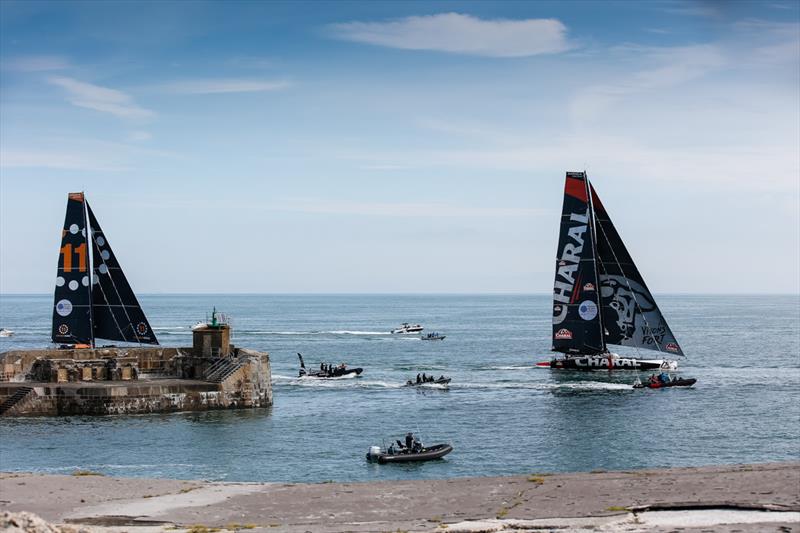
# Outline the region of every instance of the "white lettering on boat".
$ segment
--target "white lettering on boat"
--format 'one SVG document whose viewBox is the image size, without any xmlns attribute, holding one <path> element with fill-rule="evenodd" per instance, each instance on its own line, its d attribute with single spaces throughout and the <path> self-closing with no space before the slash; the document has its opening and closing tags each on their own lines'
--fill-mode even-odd
<svg viewBox="0 0 800 533">
<path fill-rule="evenodd" d="M 557 276 L 554 286 L 554 301 L 566 304 L 570 302 L 575 283 L 574 275 L 578 268 L 584 244 L 584 236 L 588 227 L 589 214 L 588 207 L 585 214 L 570 213 L 570 221 L 580 224 L 568 228 L 567 235 L 575 242 L 566 242 L 560 256 Z M 554 323 L 558 324 L 566 318 L 567 306 L 554 306 L 554 314 Z"/>
</svg>

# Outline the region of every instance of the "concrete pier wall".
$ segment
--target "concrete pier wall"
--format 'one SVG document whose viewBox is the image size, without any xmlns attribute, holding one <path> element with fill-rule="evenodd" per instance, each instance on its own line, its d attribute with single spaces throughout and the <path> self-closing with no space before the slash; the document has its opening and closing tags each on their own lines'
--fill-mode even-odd
<svg viewBox="0 0 800 533">
<path fill-rule="evenodd" d="M 136 347 L 69 350 L 39 350 L 11 351 L 0 354 L 0 416 L 35 416 L 131 414 L 266 407 L 272 404 L 271 373 L 269 354 L 245 349 L 231 347 L 228 357 L 207 357 L 194 355 L 192 348 L 140 348 Z M 102 372 L 105 367 L 115 367 L 122 361 L 131 372 Z"/>
</svg>

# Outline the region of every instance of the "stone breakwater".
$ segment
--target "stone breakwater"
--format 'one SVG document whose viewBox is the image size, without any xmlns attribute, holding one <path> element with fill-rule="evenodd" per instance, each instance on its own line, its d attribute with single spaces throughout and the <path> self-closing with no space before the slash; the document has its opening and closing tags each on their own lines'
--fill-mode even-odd
<svg viewBox="0 0 800 533">
<path fill-rule="evenodd" d="M 214 483 L 199 481 L 109 478 L 97 475 L 59 476 L 28 474 L 0 474 L 0 511 L 32 512 L 49 521 L 85 527 L 103 526 L 121 530 L 171 530 L 191 528 L 195 531 L 248 529 L 275 532 L 372 532 L 403 531 L 473 532 L 547 530 L 587 531 L 736 531 L 741 532 L 796 531 L 800 523 L 800 463 L 787 463 L 611 472 L 554 474 L 536 473 L 521 476 L 357 483 L 286 484 L 282 483 Z"/>
<path fill-rule="evenodd" d="M 194 348 L 117 348 L 11 351 L 0 354 L 0 416 L 32 416 L 134 414 L 200 410 L 267 407 L 272 404 L 271 372 L 269 354 L 231 346 L 222 354 L 207 355 Z"/>
</svg>

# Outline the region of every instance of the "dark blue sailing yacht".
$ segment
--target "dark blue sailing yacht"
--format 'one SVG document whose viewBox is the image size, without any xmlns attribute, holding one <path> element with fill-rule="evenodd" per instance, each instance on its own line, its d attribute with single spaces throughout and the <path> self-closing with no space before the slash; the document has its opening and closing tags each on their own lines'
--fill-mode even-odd
<svg viewBox="0 0 800 533">
<path fill-rule="evenodd" d="M 555 369 L 591 370 L 610 369 L 650 370 L 654 369 L 675 370 L 678 363 L 669 357 L 684 355 L 680 347 L 599 198 L 584 172 L 567 172 L 554 281 L 552 350 L 559 354 L 550 361 L 537 364 Z M 607 345 L 618 345 L 636 348 L 637 357 L 624 357 L 610 352 Z M 643 358 L 638 356 L 640 349 L 657 351 L 661 357 Z"/>
<path fill-rule="evenodd" d="M 157 339 L 94 214 L 86 201 L 83 193 L 69 193 L 59 257 L 55 291 L 52 327 L 52 342 L 68 348 L 95 347 L 95 338 L 143 344 L 158 344 Z"/>
</svg>

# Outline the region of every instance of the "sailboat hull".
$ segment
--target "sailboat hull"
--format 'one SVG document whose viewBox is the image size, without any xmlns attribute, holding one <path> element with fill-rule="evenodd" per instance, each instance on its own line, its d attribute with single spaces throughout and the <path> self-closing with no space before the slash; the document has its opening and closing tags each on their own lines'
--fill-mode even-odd
<svg viewBox="0 0 800 533">
<path fill-rule="evenodd" d="M 661 359 L 641 359 L 622 357 L 610 357 L 598 355 L 599 356 L 582 356 L 553 359 L 549 362 L 549 368 L 559 370 L 577 370 L 581 371 L 602 370 L 676 370 L 678 366 L 676 361 Z"/>
</svg>

